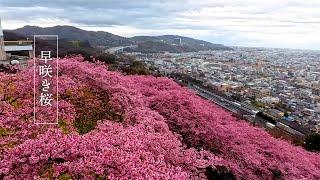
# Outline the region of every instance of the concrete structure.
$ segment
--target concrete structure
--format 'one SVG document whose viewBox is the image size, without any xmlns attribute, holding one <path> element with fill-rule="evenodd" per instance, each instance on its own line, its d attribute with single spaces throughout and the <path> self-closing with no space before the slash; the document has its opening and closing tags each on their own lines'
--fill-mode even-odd
<svg viewBox="0 0 320 180">
<path fill-rule="evenodd" d="M 6 56 L 4 43 L 3 32 L 1 24 L 1 17 L 0 19 L 0 61 L 6 60 Z"/>
<path fill-rule="evenodd" d="M 27 59 L 29 59 L 33 57 L 33 41 L 26 40 L 12 41 L 4 41 L 4 36 L 1 24 L 1 18 L 0 20 L 0 64 L 5 65 L 11 64 L 12 60 L 15 60 L 22 64 L 25 64 Z M 14 55 L 18 52 L 21 52 L 22 51 L 28 52 L 28 56 L 20 56 Z"/>
<path fill-rule="evenodd" d="M 32 45 L 22 45 L 20 46 L 16 45 L 12 45 L 10 46 L 5 46 L 5 48 L 4 48 L 6 52 L 19 51 L 32 51 L 33 47 L 32 49 Z M 18 40 L 17 42 L 19 42 Z"/>
<path fill-rule="evenodd" d="M 4 41 L 5 47 L 5 52 L 9 53 L 12 52 L 24 51 L 28 51 L 29 58 L 33 58 L 33 45 L 32 47 L 33 41 L 27 40 L 20 40 L 18 41 Z"/>
</svg>

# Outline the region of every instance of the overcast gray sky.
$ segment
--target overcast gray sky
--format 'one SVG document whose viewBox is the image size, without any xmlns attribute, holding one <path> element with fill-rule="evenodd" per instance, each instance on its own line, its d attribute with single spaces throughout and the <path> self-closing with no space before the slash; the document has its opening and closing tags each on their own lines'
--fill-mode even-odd
<svg viewBox="0 0 320 180">
<path fill-rule="evenodd" d="M 275 47 L 316 49 L 320 49 L 320 0 L 0 0 L 0 15 L 2 19 L 2 25 L 4 29 L 13 29 L 27 25 L 34 25 L 46 27 L 57 25 L 72 25 L 83 29 L 96 31 L 101 30 L 128 37 L 138 35 L 153 35 L 174 34 L 187 36 L 201 39 L 216 43 L 220 43 L 228 45 Z"/>
</svg>

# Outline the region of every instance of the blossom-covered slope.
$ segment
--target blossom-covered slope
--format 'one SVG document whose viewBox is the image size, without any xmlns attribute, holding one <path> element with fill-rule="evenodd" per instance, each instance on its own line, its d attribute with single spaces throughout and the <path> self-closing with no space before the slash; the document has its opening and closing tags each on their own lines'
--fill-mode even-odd
<svg viewBox="0 0 320 180">
<path fill-rule="evenodd" d="M 33 67 L 28 68 L 14 75 L 0 73 L 0 179 L 38 179 L 42 178 L 81 179 L 233 179 L 320 179 L 320 158 L 319 154 L 308 152 L 300 147 L 296 147 L 285 141 L 273 138 L 263 130 L 252 126 L 243 121 L 238 120 L 219 107 L 200 98 L 192 92 L 168 79 L 142 76 L 124 76 L 118 73 L 109 71 L 103 64 L 83 62 L 81 57 L 60 59 L 59 68 L 59 125 L 33 125 Z"/>
</svg>

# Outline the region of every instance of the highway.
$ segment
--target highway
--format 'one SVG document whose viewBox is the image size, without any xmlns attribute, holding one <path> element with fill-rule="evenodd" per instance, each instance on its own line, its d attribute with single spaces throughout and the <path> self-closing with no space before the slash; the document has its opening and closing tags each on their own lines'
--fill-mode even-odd
<svg viewBox="0 0 320 180">
<path fill-rule="evenodd" d="M 136 45 L 131 45 L 129 46 L 121 46 L 109 48 L 105 50 L 105 53 L 111 53 L 112 54 L 117 52 L 121 52 L 124 50 L 122 49 L 129 48 L 135 48 L 138 46 Z"/>
</svg>

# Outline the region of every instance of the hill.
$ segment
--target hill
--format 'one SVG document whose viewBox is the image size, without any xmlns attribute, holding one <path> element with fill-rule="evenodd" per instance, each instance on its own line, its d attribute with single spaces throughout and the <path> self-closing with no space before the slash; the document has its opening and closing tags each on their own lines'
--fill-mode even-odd
<svg viewBox="0 0 320 180">
<path fill-rule="evenodd" d="M 106 46 L 110 47 L 117 46 L 128 45 L 132 44 L 130 39 L 119 36 L 107 32 L 97 31 L 99 32 L 92 31 L 88 31 L 84 30 L 71 26 L 57 26 L 44 28 L 35 26 L 24 26 L 24 27 L 14 30 L 10 31 L 20 35 L 27 37 L 33 37 L 33 35 L 45 35 L 49 34 L 58 35 L 60 40 L 61 39 L 71 40 L 88 41 L 93 47 L 98 46 Z"/>
<path fill-rule="evenodd" d="M 194 39 L 192 38 L 174 35 L 165 35 L 161 36 L 137 36 L 130 38 L 138 43 L 141 47 L 139 47 L 142 51 L 144 50 L 148 50 L 150 49 L 144 47 L 153 47 L 149 50 L 151 51 L 155 51 L 159 49 L 160 51 L 181 52 L 205 51 L 208 50 L 232 50 L 232 49 L 221 44 L 214 44 L 206 41 Z"/>
<path fill-rule="evenodd" d="M 71 57 L 59 60 L 59 125 L 44 126 L 33 124 L 33 76 L 34 70 L 32 64 L 26 69 L 16 74 L 0 74 L 0 110 L 0 177 L 4 179 L 173 179 L 181 180 L 186 179 L 320 179 L 320 154 L 309 152 L 280 139 L 275 139 L 262 129 L 250 125 L 246 122 L 233 117 L 230 113 L 211 103 L 199 97 L 187 89 L 180 86 L 168 78 L 159 78 L 148 76 L 124 76 L 120 73 L 108 71 L 105 64 L 84 62 L 81 57 Z M 36 117 L 41 117 L 42 113 L 54 113 L 52 109 L 47 112 L 39 112 Z"/>
<path fill-rule="evenodd" d="M 129 51 L 148 52 L 161 52 L 165 51 L 174 52 L 187 52 L 207 50 L 230 50 L 231 48 L 224 46 L 220 44 L 214 44 L 209 42 L 203 41 L 181 36 L 170 35 L 158 36 L 138 36 L 130 38 L 123 37 L 106 32 L 98 31 L 99 32 L 92 31 L 88 31 L 80 29 L 75 27 L 69 26 L 58 26 L 43 28 L 35 26 L 27 26 L 14 30 L 6 31 L 9 32 L 14 33 L 20 36 L 31 37 L 36 34 L 39 35 L 53 34 L 58 35 L 60 39 L 71 40 L 88 41 L 92 47 L 106 48 L 111 47 L 124 46 L 133 45 L 137 45 L 137 48 L 131 49 Z M 176 42 L 178 38 L 181 39 L 181 44 Z"/>
<path fill-rule="evenodd" d="M 72 54 L 82 54 L 86 56 L 94 55 L 97 51 L 94 47 L 93 48 L 88 40 L 81 40 L 77 41 L 70 39 L 59 39 L 59 56 L 62 57 Z M 32 30 L 30 28 L 30 34 L 28 33 L 23 33 L 19 34 L 18 32 L 8 30 L 4 30 L 4 40 L 7 41 L 14 41 L 25 40 L 28 38 L 32 40 L 33 40 Z M 37 41 L 37 46 L 40 46 L 46 49 L 50 49 L 55 50 L 56 48 L 56 42 L 44 41 L 43 41 L 39 39 Z M 55 56 L 54 51 L 53 52 L 53 56 Z M 38 48 L 37 51 L 41 51 Z M 38 55 L 41 52 L 37 52 Z"/>
<path fill-rule="evenodd" d="M 26 38 L 26 37 L 22 35 L 18 35 L 17 33 L 11 31 L 5 30 L 3 32 L 4 36 L 4 40 L 7 41 L 12 41 L 25 40 Z"/>
</svg>

